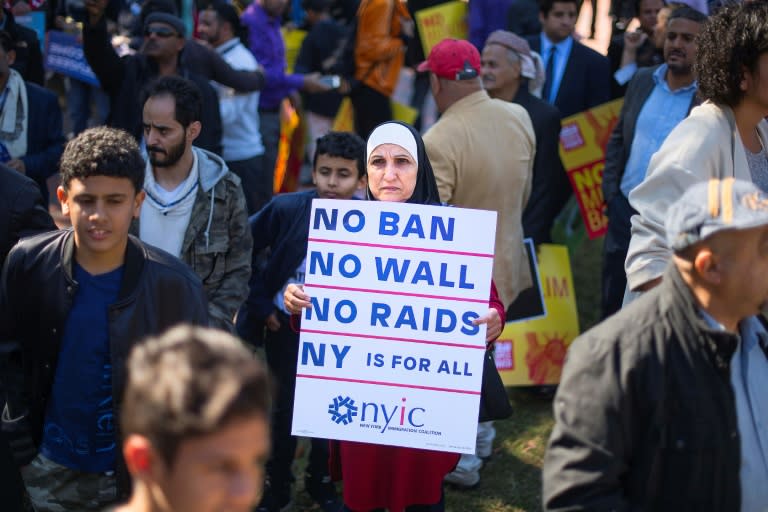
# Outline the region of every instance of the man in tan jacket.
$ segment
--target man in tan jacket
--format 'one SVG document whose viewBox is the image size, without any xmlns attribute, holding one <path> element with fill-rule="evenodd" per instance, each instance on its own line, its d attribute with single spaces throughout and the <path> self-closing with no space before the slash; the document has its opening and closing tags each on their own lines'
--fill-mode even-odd
<svg viewBox="0 0 768 512">
<path fill-rule="evenodd" d="M 521 216 L 531 191 L 533 162 L 536 142 L 531 120 L 524 108 L 519 105 L 496 99 L 491 99 L 483 88 L 479 75 L 481 66 L 479 52 L 468 41 L 445 39 L 433 48 L 427 60 L 418 67 L 420 71 L 430 71 L 430 84 L 438 109 L 444 115 L 423 137 L 427 152 L 435 174 L 441 200 L 455 206 L 496 211 L 498 213 L 493 277 L 504 305 L 508 307 L 521 291 L 531 286 L 532 281 L 524 248 Z"/>
<path fill-rule="evenodd" d="M 533 285 L 523 242 L 522 213 L 530 195 L 536 142 L 531 118 L 522 106 L 489 97 L 480 80 L 481 60 L 478 50 L 467 41 L 446 39 L 434 46 L 427 60 L 419 66 L 419 71 L 429 71 L 431 89 L 442 117 L 424 136 L 425 146 L 435 174 L 441 201 L 461 207 L 491 210 L 498 212 L 493 275 L 502 303 L 508 308 L 520 292 Z M 476 455 L 463 455 L 455 470 L 446 477 L 447 482 L 463 487 L 472 487 L 478 484 L 482 458 L 490 456 L 495 431 L 490 421 L 479 424 Z"/>
</svg>

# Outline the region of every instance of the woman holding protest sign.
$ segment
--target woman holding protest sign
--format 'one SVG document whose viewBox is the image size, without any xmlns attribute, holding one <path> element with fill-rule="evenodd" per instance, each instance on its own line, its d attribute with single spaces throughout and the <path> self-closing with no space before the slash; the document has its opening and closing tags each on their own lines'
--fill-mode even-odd
<svg viewBox="0 0 768 512">
<path fill-rule="evenodd" d="M 452 471 L 459 459 L 459 454 L 410 448 L 345 441 L 332 443 L 331 466 L 344 481 L 344 502 L 346 511 L 365 512 L 386 508 L 392 512 L 438 512 L 444 510 L 442 483 L 445 475 Z M 386 122 L 375 128 L 368 139 L 366 160 L 368 175 L 367 199 L 372 200 L 433 205 L 440 204 L 435 178 L 420 135 L 411 126 L 397 122 Z M 501 333 L 504 319 L 504 309 L 492 284 L 489 309 L 485 314 L 472 322 L 476 325 L 487 324 L 486 341 L 491 344 Z M 287 309 L 296 315 L 311 305 L 310 298 L 299 285 L 289 285 L 283 298 Z"/>
</svg>

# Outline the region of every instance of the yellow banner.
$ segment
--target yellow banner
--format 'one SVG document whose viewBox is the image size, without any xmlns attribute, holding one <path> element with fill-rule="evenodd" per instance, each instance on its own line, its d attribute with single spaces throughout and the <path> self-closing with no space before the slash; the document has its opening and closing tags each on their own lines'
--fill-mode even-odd
<svg viewBox="0 0 768 512">
<path fill-rule="evenodd" d="M 354 133 L 354 120 L 352 103 L 349 97 L 344 97 L 338 110 L 332 126 L 332 131 L 349 132 Z"/>
<path fill-rule="evenodd" d="M 342 102 L 334 120 L 332 128 L 335 131 L 354 132 L 354 122 L 353 107 L 349 98 L 345 97 Z M 417 110 L 407 105 L 395 101 L 391 101 L 393 119 L 404 122 L 408 124 L 413 124 L 418 114 Z"/>
<path fill-rule="evenodd" d="M 445 38 L 466 39 L 468 34 L 467 21 L 467 3 L 460 1 L 452 1 L 415 12 L 415 17 L 425 55 L 429 54 L 433 46 Z"/>
<path fill-rule="evenodd" d="M 289 159 L 293 147 L 294 134 L 300 123 L 300 117 L 289 101 L 286 99 L 281 102 L 280 131 L 280 137 L 273 181 L 273 192 L 277 195 L 283 188 L 284 183 L 289 172 Z M 300 149 L 303 151 L 303 144 Z"/>
<path fill-rule="evenodd" d="M 589 237 L 593 239 L 603 235 L 607 228 L 607 219 L 603 211 L 603 197 L 601 187 L 606 147 L 621 110 L 623 99 L 617 99 L 581 113 L 563 119 L 560 137 L 560 155 L 576 196 Z"/>
<path fill-rule="evenodd" d="M 284 28 L 281 29 L 285 47 L 286 67 L 287 73 L 293 73 L 296 60 L 303 41 L 307 34 L 307 31 L 296 29 L 289 30 Z"/>
<path fill-rule="evenodd" d="M 579 333 L 579 328 L 573 282 L 568 252 L 566 246 L 542 244 L 537 249 L 538 271 L 547 315 L 535 319 L 507 323 L 496 344 L 495 358 L 497 367 L 504 383 L 509 386 L 521 386 L 555 384 L 559 382 L 567 347 Z"/>
</svg>

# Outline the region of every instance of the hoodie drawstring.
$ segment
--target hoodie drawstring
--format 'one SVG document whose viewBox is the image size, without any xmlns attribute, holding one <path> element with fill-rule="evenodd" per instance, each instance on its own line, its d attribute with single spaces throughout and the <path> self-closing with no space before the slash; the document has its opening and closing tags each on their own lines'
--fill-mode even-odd
<svg viewBox="0 0 768 512">
<path fill-rule="evenodd" d="M 215 192 L 215 185 L 211 189 L 211 200 L 209 216 L 208 221 L 204 235 L 206 242 L 206 249 L 210 248 L 209 247 L 210 228 L 212 223 L 214 206 Z"/>
</svg>

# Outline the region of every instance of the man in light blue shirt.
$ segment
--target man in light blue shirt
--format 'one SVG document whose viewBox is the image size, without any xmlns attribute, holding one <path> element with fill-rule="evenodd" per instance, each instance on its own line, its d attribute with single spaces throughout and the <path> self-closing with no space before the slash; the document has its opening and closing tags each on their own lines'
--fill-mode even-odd
<svg viewBox="0 0 768 512">
<path fill-rule="evenodd" d="M 660 147 L 673 128 L 686 117 L 696 102 L 697 81 L 693 68 L 697 50 L 696 40 L 706 16 L 689 7 L 681 7 L 672 12 L 667 23 L 667 34 L 664 46 L 665 63 L 655 68 L 644 68 L 639 71 L 628 87 L 618 122 L 607 145 L 602 187 L 609 220 L 604 246 L 602 298 L 602 314 L 604 318 L 616 312 L 621 306 L 626 284 L 624 265 L 631 234 L 630 219 L 635 212 L 628 202 L 629 193 L 643 181 L 651 157 Z"/>
<path fill-rule="evenodd" d="M 273 174 L 266 170 L 263 157 L 265 150 L 260 132 L 258 108 L 260 95 L 258 91 L 247 93 L 239 93 L 216 82 L 212 83 L 219 97 L 222 122 L 222 155 L 227 165 L 241 180 L 249 215 L 256 212 L 272 198 Z M 240 37 L 244 32 L 236 10 L 232 5 L 222 2 L 214 2 L 199 13 L 199 28 L 200 36 L 213 46 L 226 62 L 235 69 L 252 70 L 258 69 L 258 64 L 254 56 L 242 42 Z"/>
<path fill-rule="evenodd" d="M 768 456 L 768 393 L 768 333 L 762 322 L 755 317 L 750 317 L 740 323 L 740 341 L 731 361 L 731 381 L 735 397 L 737 417 L 741 442 L 741 467 L 740 472 L 742 511 L 761 511 L 768 510 Z"/>
</svg>

